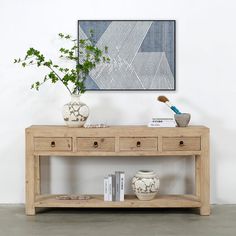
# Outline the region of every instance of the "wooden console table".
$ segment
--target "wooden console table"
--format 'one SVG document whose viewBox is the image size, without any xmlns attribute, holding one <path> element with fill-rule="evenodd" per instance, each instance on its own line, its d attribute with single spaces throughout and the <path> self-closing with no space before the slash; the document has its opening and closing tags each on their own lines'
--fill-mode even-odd
<svg viewBox="0 0 236 236">
<path fill-rule="evenodd" d="M 185 128 L 149 128 L 145 126 L 114 126 L 107 128 L 69 128 L 65 126 L 32 126 L 26 129 L 26 215 L 35 215 L 36 208 L 47 207 L 110 208 L 164 208 L 168 207 L 173 208 L 199 208 L 201 215 L 210 215 L 209 192 L 209 129 L 203 126 L 192 126 Z M 125 196 L 125 202 L 103 202 L 103 195 L 95 195 L 89 200 L 60 200 L 56 199 L 56 195 L 42 195 L 40 189 L 40 159 L 46 156 L 85 156 L 89 157 L 94 156 L 119 157 L 121 160 L 127 156 L 141 157 L 150 156 L 154 157 L 163 156 L 195 156 L 195 193 L 191 195 L 158 195 L 154 200 L 148 201 L 140 201 L 134 196 Z"/>
</svg>

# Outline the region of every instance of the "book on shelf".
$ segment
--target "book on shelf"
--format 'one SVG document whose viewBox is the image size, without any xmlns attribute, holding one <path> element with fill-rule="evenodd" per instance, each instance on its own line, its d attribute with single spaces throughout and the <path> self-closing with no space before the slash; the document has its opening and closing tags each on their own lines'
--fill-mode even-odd
<svg viewBox="0 0 236 236">
<path fill-rule="evenodd" d="M 114 174 L 112 174 L 112 201 L 115 201 L 116 199 L 116 178 Z"/>
<path fill-rule="evenodd" d="M 112 201 L 112 175 L 108 175 L 108 201 Z"/>
<path fill-rule="evenodd" d="M 110 174 L 106 177 L 104 179 L 104 201 L 124 201 L 124 192 L 125 176 L 124 172 L 120 171 L 116 171 L 115 174 Z"/>
<path fill-rule="evenodd" d="M 105 177 L 104 180 L 104 201 L 108 201 L 109 200 L 108 193 L 108 177 Z"/>
<path fill-rule="evenodd" d="M 115 178 L 116 184 L 116 193 L 115 200 L 118 201 L 120 200 L 120 173 L 121 172 L 117 171 L 115 173 L 116 180 Z"/>
<path fill-rule="evenodd" d="M 124 201 L 124 194 L 125 180 L 125 173 L 124 172 L 120 172 L 120 199 L 118 200 L 123 201 Z"/>
<path fill-rule="evenodd" d="M 151 122 L 148 123 L 148 127 L 176 127 L 176 123 L 174 119 L 172 118 L 152 118 Z"/>
</svg>

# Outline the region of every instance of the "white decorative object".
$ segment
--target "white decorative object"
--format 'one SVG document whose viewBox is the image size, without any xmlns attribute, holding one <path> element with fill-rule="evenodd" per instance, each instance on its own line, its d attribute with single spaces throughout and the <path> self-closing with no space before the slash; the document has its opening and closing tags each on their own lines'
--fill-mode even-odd
<svg viewBox="0 0 236 236">
<path fill-rule="evenodd" d="M 132 188 L 139 200 L 152 200 L 158 192 L 160 183 L 159 178 L 155 173 L 156 172 L 144 170 L 139 170 L 133 178 L 132 181 Z"/>
<path fill-rule="evenodd" d="M 87 105 L 80 101 L 80 95 L 71 95 L 71 101 L 63 106 L 63 116 L 64 120 L 69 127 L 83 127 L 89 115 L 89 109 Z"/>
<path fill-rule="evenodd" d="M 86 128 L 108 128 L 109 126 L 105 124 L 87 124 L 83 126 Z"/>
</svg>

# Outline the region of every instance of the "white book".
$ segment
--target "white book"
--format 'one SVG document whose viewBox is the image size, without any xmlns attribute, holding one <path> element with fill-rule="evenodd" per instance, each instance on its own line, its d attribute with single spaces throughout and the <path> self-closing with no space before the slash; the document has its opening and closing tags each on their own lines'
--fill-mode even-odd
<svg viewBox="0 0 236 236">
<path fill-rule="evenodd" d="M 152 121 L 149 123 L 155 123 L 159 124 L 166 123 L 166 124 L 171 123 L 175 123 L 175 121 L 174 120 L 170 121 L 160 120 L 156 120 L 158 121 Z"/>
<path fill-rule="evenodd" d="M 152 118 L 152 122 L 171 122 L 176 121 L 172 118 Z"/>
<path fill-rule="evenodd" d="M 108 201 L 112 201 L 112 175 L 108 175 Z"/>
<path fill-rule="evenodd" d="M 125 181 L 125 173 L 124 172 L 120 172 L 120 201 L 124 201 L 124 195 Z"/>
<path fill-rule="evenodd" d="M 176 123 L 175 122 L 171 123 L 173 122 L 168 122 L 156 123 L 150 122 L 148 125 L 148 127 L 155 127 L 153 128 L 158 127 L 176 127 Z"/>
<path fill-rule="evenodd" d="M 104 201 L 108 201 L 108 177 L 105 177 L 104 180 Z"/>
<path fill-rule="evenodd" d="M 148 127 L 176 127 L 176 123 L 174 119 L 172 118 L 152 118 L 152 121 L 148 123 Z"/>
</svg>

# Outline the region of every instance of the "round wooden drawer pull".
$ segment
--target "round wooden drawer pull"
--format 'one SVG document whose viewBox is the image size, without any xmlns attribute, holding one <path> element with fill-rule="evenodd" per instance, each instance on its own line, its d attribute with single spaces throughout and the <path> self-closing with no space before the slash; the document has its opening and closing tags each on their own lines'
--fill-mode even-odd
<svg viewBox="0 0 236 236">
<path fill-rule="evenodd" d="M 141 142 L 139 141 L 137 141 L 136 146 L 139 147 L 141 146 Z"/>
<path fill-rule="evenodd" d="M 52 141 L 51 143 L 51 147 L 54 148 L 56 146 L 55 141 Z"/>
<path fill-rule="evenodd" d="M 180 146 L 184 146 L 184 141 L 181 140 L 179 143 Z"/>
<path fill-rule="evenodd" d="M 94 141 L 93 147 L 96 148 L 98 147 L 98 142 L 96 141 Z"/>
</svg>

